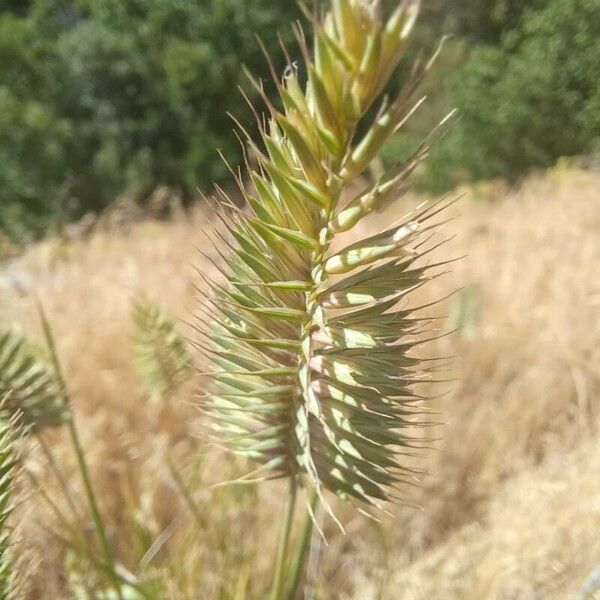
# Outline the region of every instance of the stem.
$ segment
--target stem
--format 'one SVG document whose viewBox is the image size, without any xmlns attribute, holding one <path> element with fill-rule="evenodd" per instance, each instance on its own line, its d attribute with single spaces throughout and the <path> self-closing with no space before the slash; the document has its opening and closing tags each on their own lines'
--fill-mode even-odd
<svg viewBox="0 0 600 600">
<path fill-rule="evenodd" d="M 115 571 L 115 558 L 109 543 L 96 500 L 88 467 L 73 416 L 71 402 L 62 370 L 53 334 L 41 302 L 36 297 L 36 305 L 40 318 L 44 335 L 50 354 L 54 370 L 65 402 L 71 409 L 67 421 L 67 427 L 71 440 L 88 503 L 92 514 L 95 530 L 101 546 L 103 554 L 109 570 L 113 586 L 119 599 L 122 599 L 121 586 Z"/>
<path fill-rule="evenodd" d="M 282 529 L 280 535 L 278 545 L 274 579 L 271 594 L 271 600 L 283 600 L 283 585 L 285 561 L 292 525 L 295 507 L 297 486 L 295 477 L 291 476 L 289 482 L 289 489 L 286 504 Z"/>
<path fill-rule="evenodd" d="M 309 553 L 314 522 L 314 516 L 318 501 L 318 492 L 313 488 L 310 493 L 309 500 L 310 510 L 307 509 L 304 522 L 303 521 L 300 537 L 300 544 L 291 568 L 290 579 L 290 584 L 286 596 L 288 600 L 294 600 L 298 592 L 298 588 L 303 575 L 304 575 L 306 561 Z"/>
<path fill-rule="evenodd" d="M 76 456 L 86 495 L 90 508 L 96 531 L 102 547 L 103 553 L 108 564 L 114 568 L 115 561 L 113 553 L 108 542 L 105 529 L 100 515 L 90 477 L 89 471 L 74 420 L 71 417 L 68 421 L 68 429 Z"/>
<path fill-rule="evenodd" d="M 168 457 L 167 460 L 170 472 L 194 519 L 197 527 L 202 531 L 206 529 L 207 523 L 206 518 L 205 518 L 192 495 L 191 486 L 185 483 L 177 470 L 170 457 Z"/>
</svg>

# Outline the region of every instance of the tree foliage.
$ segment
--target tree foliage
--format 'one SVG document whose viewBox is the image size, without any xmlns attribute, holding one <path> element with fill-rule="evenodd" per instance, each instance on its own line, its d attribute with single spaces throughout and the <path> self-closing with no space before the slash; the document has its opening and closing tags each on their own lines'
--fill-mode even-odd
<svg viewBox="0 0 600 600">
<path fill-rule="evenodd" d="M 600 136 L 600 4 L 595 0 L 551 0 L 544 9 L 526 13 L 520 26 L 503 36 L 499 47 L 484 46 L 474 49 L 458 75 L 450 79 L 451 98 L 462 114 L 462 121 L 435 156 L 429 178 L 434 187 L 441 188 L 466 176 L 473 179 L 496 177 L 516 178 L 528 168 L 551 166 L 558 157 L 590 153 L 597 149 Z"/>
<path fill-rule="evenodd" d="M 224 175 L 225 170 L 216 153 L 218 147 L 233 159 L 240 154 L 239 146 L 228 134 L 232 125 L 226 113 L 247 114 L 236 88 L 242 81 L 242 62 L 259 75 L 265 75 L 266 64 L 254 36 L 259 30 L 276 58 L 278 29 L 299 14 L 295 4 L 256 0 L 252 4 L 230 0 L 205 0 L 197 3 L 180 0 L 34 0 L 24 3 L 3 1 L 0 10 L 0 225 L 18 235 L 43 228 L 49 218 L 68 218 L 101 209 L 117 195 L 125 192 L 142 198 L 160 184 L 178 188 L 184 197 Z"/>
<path fill-rule="evenodd" d="M 242 159 L 239 143 L 228 134 L 232 127 L 228 111 L 252 124 L 250 113 L 236 88 L 241 83 L 252 96 L 242 72 L 242 64 L 267 81 L 267 66 L 254 34 L 259 31 L 282 73 L 287 61 L 277 41 L 279 31 L 288 42 L 292 38 L 288 23 L 301 15 L 295 2 L 216 0 L 0 0 L 0 228 L 21 239 L 43 232 L 51 223 L 77 218 L 89 211 L 100 211 L 118 195 L 127 194 L 142 202 L 158 186 L 170 186 L 187 201 L 213 181 L 225 180 L 226 170 L 216 151 L 220 148 L 233 164 Z M 449 181 L 448 175 L 479 177 L 516 175 L 531 165 L 549 165 L 557 155 L 585 152 L 597 137 L 598 101 L 596 91 L 598 55 L 598 0 L 433 0 L 423 3 L 423 16 L 415 37 L 415 49 L 434 44 L 443 32 L 458 35 L 444 72 L 452 73 L 463 54 L 469 57 L 457 77 L 448 77 L 451 89 L 447 96 L 437 93 L 436 105 L 414 122 L 430 125 L 442 110 L 456 104 L 463 112 L 463 123 L 434 160 L 427 179 L 434 182 Z M 382 0 L 383 7 L 397 8 L 398 0 Z M 406 136 L 399 143 L 401 148 L 411 146 Z M 300 58 L 297 50 L 292 52 L 292 62 Z"/>
<path fill-rule="evenodd" d="M 428 3 L 425 8 L 426 16 L 438 22 L 442 22 L 449 31 L 467 38 L 472 42 L 488 44 L 497 44 L 504 33 L 513 29 L 518 26 L 525 11 L 542 6 L 546 0 L 456 0 L 449 2 L 441 1 Z"/>
</svg>

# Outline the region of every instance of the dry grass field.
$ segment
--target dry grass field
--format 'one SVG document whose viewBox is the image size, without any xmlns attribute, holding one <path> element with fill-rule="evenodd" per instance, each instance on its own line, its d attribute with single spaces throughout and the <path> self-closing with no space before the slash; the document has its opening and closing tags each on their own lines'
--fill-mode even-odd
<svg viewBox="0 0 600 600">
<path fill-rule="evenodd" d="M 444 327 L 459 330 L 436 343 L 442 354 L 454 355 L 451 391 L 437 401 L 445 423 L 434 431 L 439 440 L 423 462 L 430 474 L 412 494 L 413 507 L 401 507 L 396 518 L 377 525 L 340 506 L 347 535 L 326 524 L 328 543 L 312 571 L 316 598 L 412 600 L 531 600 L 577 598 L 584 582 L 600 563 L 600 174 L 564 167 L 528 179 L 515 191 L 491 184 L 472 189 L 451 210 L 458 216 L 445 230 L 457 236 L 434 258 L 466 256 L 424 291 L 429 301 L 463 288 L 435 309 Z M 193 283 L 201 285 L 191 266 L 209 269 L 194 249 L 208 246 L 199 226 L 206 216 L 201 212 L 169 223 L 143 222 L 125 233 L 97 233 L 84 241 L 49 240 L 35 247 L 8 267 L 0 278 L 2 295 L 1 318 L 39 339 L 40 333 L 31 299 L 14 288 L 34 289 L 43 301 L 55 331 L 84 444 L 111 541 L 125 570 L 157 581 L 166 599 L 259 599 L 268 583 L 282 489 L 277 483 L 251 487 L 212 487 L 245 467 L 203 442 L 202 416 L 194 405 L 193 392 L 204 385 L 200 376 L 174 398 L 148 399 L 132 368 L 131 298 L 142 292 L 185 321 L 191 320 L 195 304 Z M 62 431 L 51 431 L 45 439 L 55 451 L 78 515 L 74 513 L 33 438 L 27 447 L 27 464 L 65 516 L 62 524 L 38 493 L 24 485 L 17 553 L 24 599 L 84 598 L 90 570 L 81 556 L 64 548 L 51 531 L 71 525 L 91 533 L 72 454 Z M 186 483 L 191 502 L 185 500 L 174 472 Z M 391 214 L 375 216 L 385 221 L 412 203 L 407 200 Z"/>
</svg>

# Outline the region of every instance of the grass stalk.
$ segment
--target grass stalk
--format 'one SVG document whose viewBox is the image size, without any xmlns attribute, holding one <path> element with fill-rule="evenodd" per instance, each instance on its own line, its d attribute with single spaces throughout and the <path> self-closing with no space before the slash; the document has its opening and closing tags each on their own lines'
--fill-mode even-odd
<svg viewBox="0 0 600 600">
<path fill-rule="evenodd" d="M 278 544 L 274 577 L 271 593 L 270 600 L 283 600 L 285 564 L 292 526 L 295 509 L 297 490 L 297 483 L 295 477 L 290 477 L 289 482 L 289 487 L 281 531 Z"/>
<path fill-rule="evenodd" d="M 94 526 L 108 570 L 111 582 L 119 599 L 122 600 L 121 586 L 115 568 L 116 560 L 108 540 L 105 528 L 98 507 L 89 470 L 72 412 L 72 405 L 62 370 L 53 334 L 45 312 L 40 301 L 36 298 L 36 305 L 44 336 L 50 355 L 52 363 L 65 403 L 70 409 L 66 423 L 72 445 L 76 458 L 86 497 L 91 513 Z"/>
<path fill-rule="evenodd" d="M 193 517 L 197 527 L 201 531 L 206 529 L 207 523 L 206 519 L 203 515 L 197 503 L 193 497 L 190 486 L 184 482 L 177 469 L 170 458 L 167 458 L 170 473 L 174 480 L 176 485 L 182 496 Z"/>
<path fill-rule="evenodd" d="M 306 512 L 301 528 L 300 537 L 297 551 L 290 569 L 289 584 L 286 595 L 288 600 L 294 600 L 298 593 L 299 586 L 305 571 L 305 567 L 311 544 L 311 539 L 314 525 L 315 513 L 318 502 L 318 494 L 316 490 L 311 489 L 309 499 L 309 510 L 308 506 Z"/>
</svg>

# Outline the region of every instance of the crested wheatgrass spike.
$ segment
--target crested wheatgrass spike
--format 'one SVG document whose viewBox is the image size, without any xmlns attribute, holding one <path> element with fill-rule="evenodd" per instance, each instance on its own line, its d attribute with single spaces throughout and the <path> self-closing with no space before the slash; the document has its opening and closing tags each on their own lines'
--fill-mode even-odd
<svg viewBox="0 0 600 600">
<path fill-rule="evenodd" d="M 212 282 L 212 293 L 202 312 L 210 317 L 203 330 L 212 362 L 214 386 L 205 401 L 215 435 L 233 452 L 259 464 L 252 478 L 289 478 L 293 486 L 302 484 L 323 500 L 325 489 L 343 499 L 378 508 L 397 498 L 402 485 L 413 480 L 413 473 L 404 459 L 423 445 L 414 428 L 428 425 L 421 397 L 412 388 L 432 371 L 431 363 L 411 357 L 410 350 L 421 343 L 429 322 L 399 303 L 431 278 L 428 267 L 418 266 L 440 210 L 439 205 L 423 206 L 390 228 L 366 239 L 358 238 L 356 225 L 375 209 L 395 200 L 404 192 L 407 178 L 429 153 L 428 139 L 398 166 L 348 200 L 347 188 L 357 189 L 361 176 L 389 138 L 400 130 L 423 102 L 414 92 L 433 61 L 410 72 L 396 98 L 384 100 L 372 123 L 364 123 L 402 58 L 418 12 L 419 1 L 406 0 L 384 21 L 376 2 L 365 0 L 332 0 L 332 10 L 323 16 L 311 15 L 314 39 L 312 56 L 301 31 L 297 36 L 305 61 L 304 68 L 286 68 L 280 78 L 274 73 L 281 100 L 281 111 L 266 99 L 260 82 L 253 82 L 267 104 L 268 116 L 258 122 L 263 145 L 251 140 L 243 128 L 240 133 L 255 153 L 257 165 L 245 174 L 252 188 L 240 187 L 249 210 L 224 210 L 233 203 L 218 189 L 226 232 L 219 282 Z M 331 243 L 342 232 L 349 232 L 353 242 L 334 252 Z"/>
<path fill-rule="evenodd" d="M 12 330 L 0 327 L 0 396 L 7 398 L 0 407 L 0 418 L 9 419 L 15 414 L 19 412 L 22 424 L 33 430 L 37 430 L 62 424 L 67 417 L 67 410 L 59 383 L 49 367 L 39 357 L 36 352 L 25 339 Z"/>
<path fill-rule="evenodd" d="M 11 418 L 7 419 L 0 417 L 0 600 L 7 600 L 11 598 L 15 598 L 11 556 L 11 541 L 10 526 L 8 522 L 14 506 L 14 485 L 18 470 L 17 443 L 21 436 L 22 429 L 17 423 L 19 414 L 15 414 Z M 0 407 L 5 405 L 9 398 L 8 394 L 0 403 Z"/>
<path fill-rule="evenodd" d="M 133 347 L 136 370 L 145 387 L 150 394 L 161 398 L 168 392 L 174 390 L 191 377 L 192 369 L 192 362 L 188 348 L 188 344 L 182 334 L 178 331 L 175 319 L 162 308 L 144 297 L 137 297 L 133 303 L 133 318 L 136 329 L 133 340 Z"/>
</svg>

